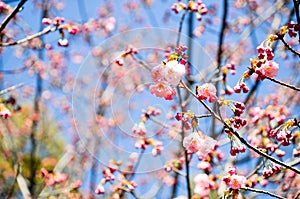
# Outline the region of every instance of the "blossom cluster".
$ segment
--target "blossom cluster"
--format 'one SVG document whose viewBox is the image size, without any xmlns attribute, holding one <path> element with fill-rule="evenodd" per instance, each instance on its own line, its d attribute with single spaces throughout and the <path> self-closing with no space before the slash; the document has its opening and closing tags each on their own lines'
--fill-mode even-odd
<svg viewBox="0 0 300 199">
<path fill-rule="evenodd" d="M 177 86 L 180 82 L 181 79 L 186 72 L 186 67 L 185 69 L 186 62 L 184 52 L 187 48 L 183 46 L 179 46 L 173 54 L 168 57 L 166 61 L 164 61 L 159 65 L 153 68 L 151 72 L 151 76 L 154 81 L 149 87 L 150 93 L 160 98 L 163 98 L 167 100 L 171 100 L 176 96 L 176 92 L 173 86 Z"/>
<path fill-rule="evenodd" d="M 179 2 L 172 5 L 171 9 L 177 14 L 182 10 L 187 10 L 191 12 L 195 12 L 196 13 L 196 17 L 200 22 L 202 19 L 202 15 L 206 15 L 208 12 L 208 10 L 205 5 L 201 0 L 199 0 L 196 2 L 192 0 L 189 1 L 187 5 L 179 0 Z"/>
<path fill-rule="evenodd" d="M 42 20 L 42 24 L 52 26 L 58 29 L 59 30 L 60 38 L 58 41 L 58 45 L 62 47 L 67 47 L 69 44 L 68 40 L 65 37 L 64 30 L 67 30 L 71 35 L 75 35 L 80 31 L 79 27 L 73 24 L 63 24 L 65 21 L 66 20 L 62 17 L 57 17 L 53 19 L 49 18 L 43 18 Z"/>
<path fill-rule="evenodd" d="M 234 167 L 230 167 L 228 171 L 228 175 L 223 178 L 223 180 L 226 184 L 226 185 L 230 186 L 231 189 L 239 189 L 245 186 L 246 184 L 246 178 L 244 176 L 238 175 L 237 176 L 236 168 Z"/>
<path fill-rule="evenodd" d="M 139 138 L 136 142 L 135 144 L 135 148 L 140 149 L 146 149 L 148 145 L 153 147 L 152 151 L 152 155 L 155 156 L 160 155 L 163 150 L 163 143 L 160 141 L 154 139 L 150 139 L 146 138 L 146 135 L 147 131 L 145 126 L 145 122 L 151 117 L 158 116 L 161 112 L 160 110 L 150 106 L 147 109 L 141 116 L 139 124 L 135 124 L 132 129 L 133 134 L 137 136 Z"/>
<path fill-rule="evenodd" d="M 194 132 L 184 138 L 183 143 L 183 145 L 189 153 L 196 153 L 204 156 L 213 150 L 217 144 L 217 141 L 210 137 L 206 135 L 199 131 L 195 132 Z"/>
<path fill-rule="evenodd" d="M 296 37 L 297 35 L 297 33 L 300 29 L 300 25 L 295 23 L 294 21 L 290 21 L 287 25 L 280 28 L 280 32 L 279 34 L 282 38 L 287 32 L 290 37 Z"/>
<path fill-rule="evenodd" d="M 196 94 L 198 99 L 201 100 L 207 100 L 211 103 L 212 103 L 216 102 L 218 98 L 217 97 L 216 93 L 217 91 L 214 85 L 210 83 L 206 83 L 200 86 L 196 86 Z"/>
</svg>

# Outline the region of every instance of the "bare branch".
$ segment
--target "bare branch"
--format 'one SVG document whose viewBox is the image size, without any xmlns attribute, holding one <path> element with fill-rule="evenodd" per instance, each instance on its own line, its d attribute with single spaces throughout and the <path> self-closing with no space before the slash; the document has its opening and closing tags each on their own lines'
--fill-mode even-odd
<svg viewBox="0 0 300 199">
<path fill-rule="evenodd" d="M 1 33 L 12 18 L 20 11 L 22 7 L 27 1 L 28 0 L 21 0 L 11 13 L 4 19 L 0 26 L 0 33 Z"/>
</svg>

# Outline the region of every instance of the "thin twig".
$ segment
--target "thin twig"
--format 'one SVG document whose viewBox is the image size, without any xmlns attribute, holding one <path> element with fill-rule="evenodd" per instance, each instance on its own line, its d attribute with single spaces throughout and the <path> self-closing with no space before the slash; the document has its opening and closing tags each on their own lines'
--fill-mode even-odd
<svg viewBox="0 0 300 199">
<path fill-rule="evenodd" d="M 260 193 L 264 194 L 277 198 L 282 199 L 286 199 L 286 198 L 275 194 L 268 191 L 256 189 L 248 187 L 244 187 L 240 189 L 243 189 L 241 190 L 256 192 L 256 193 Z"/>
<path fill-rule="evenodd" d="M 280 36 L 278 37 L 281 42 L 282 40 L 282 42 L 286 48 L 296 55 L 300 57 L 300 53 L 295 50 L 286 42 L 282 36 Z"/>
<path fill-rule="evenodd" d="M 20 11 L 22 7 L 27 1 L 28 0 L 21 0 L 11 13 L 4 19 L 0 26 L 0 33 L 1 33 L 12 18 Z"/>
<path fill-rule="evenodd" d="M 62 26 L 58 27 L 53 27 L 49 26 L 45 28 L 41 31 L 32 35 L 26 37 L 17 41 L 2 43 L 0 43 L 0 46 L 3 47 L 13 46 L 21 44 L 29 41 L 35 38 L 41 37 L 41 36 L 49 33 L 50 32 L 54 32 L 60 29 L 62 29 Z"/>
<path fill-rule="evenodd" d="M 176 47 L 178 47 L 180 42 L 181 34 L 184 20 L 187 13 L 187 11 L 186 9 L 182 16 L 180 21 L 178 31 L 178 35 L 176 45 Z"/>
<path fill-rule="evenodd" d="M 22 83 L 15 85 L 0 91 L 0 95 L 3 95 L 14 90 L 23 86 L 25 85 Z"/>
<path fill-rule="evenodd" d="M 300 91 L 300 88 L 296 87 L 297 86 L 291 85 L 286 83 L 273 78 L 265 77 L 267 79 L 273 82 L 289 88 L 296 91 Z"/>
<path fill-rule="evenodd" d="M 193 197 L 192 196 L 190 184 L 189 175 L 189 164 L 188 155 L 186 150 L 184 150 L 185 163 L 186 171 L 186 175 L 185 177 L 187 185 L 188 197 L 189 198 Z M 181 112 L 184 112 L 185 111 L 182 103 L 183 103 L 182 97 L 179 86 L 177 86 L 177 90 Z M 185 135 L 184 123 L 182 120 L 181 131 L 181 133 L 182 143 Z"/>
</svg>

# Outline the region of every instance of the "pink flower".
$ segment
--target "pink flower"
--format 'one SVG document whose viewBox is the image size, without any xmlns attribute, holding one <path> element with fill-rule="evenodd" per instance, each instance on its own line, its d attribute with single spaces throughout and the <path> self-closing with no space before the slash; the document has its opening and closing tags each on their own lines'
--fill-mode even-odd
<svg viewBox="0 0 300 199">
<path fill-rule="evenodd" d="M 145 126 L 143 122 L 138 123 L 140 124 L 135 124 L 132 130 L 134 134 L 143 136 L 144 135 L 146 134 L 146 130 Z"/>
<path fill-rule="evenodd" d="M 279 67 L 277 63 L 271 60 L 272 61 L 266 61 L 262 66 L 262 67 L 264 71 L 264 75 L 267 77 L 272 78 L 276 76 L 278 72 Z"/>
<path fill-rule="evenodd" d="M 151 74 L 152 78 L 155 82 L 163 80 L 164 76 L 163 75 L 163 69 L 161 65 L 157 65 L 159 66 L 155 66 L 151 71 Z"/>
<path fill-rule="evenodd" d="M 206 161 L 202 161 L 196 166 L 200 169 L 206 171 L 211 171 L 212 167 L 210 163 Z"/>
<path fill-rule="evenodd" d="M 204 100 L 208 99 L 209 102 L 212 103 L 216 102 L 218 98 L 217 99 L 216 93 L 216 89 L 214 85 L 210 83 L 206 83 L 201 86 L 196 88 L 197 92 L 197 96 L 199 100 Z"/>
<path fill-rule="evenodd" d="M 11 112 L 2 104 L 0 107 L 0 117 L 4 118 L 2 119 L 7 119 L 7 118 L 11 117 Z"/>
<path fill-rule="evenodd" d="M 163 69 L 163 74 L 165 79 L 169 84 L 174 85 L 178 85 L 181 79 L 181 78 L 185 73 L 185 66 L 179 63 L 175 60 L 171 61 L 168 61 Z"/>
<path fill-rule="evenodd" d="M 102 184 L 100 183 L 97 187 L 95 191 L 95 194 L 104 194 L 105 192 L 105 190 Z"/>
<path fill-rule="evenodd" d="M 74 25 L 72 25 L 68 30 L 70 34 L 75 35 L 79 32 L 79 27 L 78 27 Z"/>
<path fill-rule="evenodd" d="M 165 98 L 167 100 L 172 100 L 176 93 L 175 89 L 173 88 L 165 82 L 156 82 L 152 84 L 151 84 L 149 88 L 151 94 L 152 94 L 160 98 Z"/>
<path fill-rule="evenodd" d="M 228 171 L 229 174 L 232 175 L 237 174 L 236 171 L 236 167 L 230 167 Z"/>
<path fill-rule="evenodd" d="M 214 149 L 215 144 L 217 144 L 216 140 L 215 140 L 210 137 L 205 135 L 200 132 L 195 132 L 185 137 L 183 141 L 183 146 L 188 150 L 194 153 L 197 152 L 199 156 L 204 156 L 208 154 L 212 149 Z"/>
<path fill-rule="evenodd" d="M 230 182 L 229 184 L 232 189 L 239 189 L 244 186 L 245 186 L 246 180 L 247 179 L 243 176 L 241 176 L 239 175 L 233 174 L 230 178 Z"/>
<path fill-rule="evenodd" d="M 42 24 L 48 25 L 52 24 L 52 19 L 48 18 L 43 18 L 42 20 Z"/>
<path fill-rule="evenodd" d="M 208 196 L 210 193 L 210 189 L 216 189 L 216 184 L 211 180 L 207 174 L 199 174 L 194 177 L 195 186 L 194 191 L 195 193 L 200 195 L 201 198 L 208 198 Z"/>
</svg>

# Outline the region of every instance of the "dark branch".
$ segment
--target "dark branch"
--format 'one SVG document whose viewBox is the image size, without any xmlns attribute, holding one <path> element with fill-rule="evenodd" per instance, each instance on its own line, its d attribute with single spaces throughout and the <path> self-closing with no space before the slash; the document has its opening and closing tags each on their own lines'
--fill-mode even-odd
<svg viewBox="0 0 300 199">
<path fill-rule="evenodd" d="M 4 19 L 0 26 L 0 33 L 1 33 L 12 18 L 20 11 L 22 7 L 27 1 L 28 0 L 21 0 L 11 13 Z"/>
</svg>

